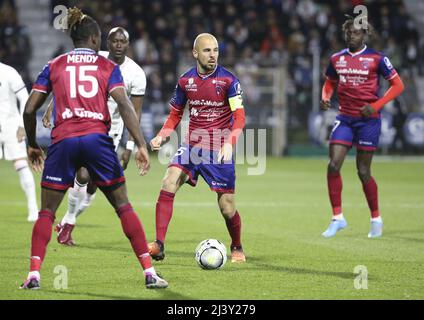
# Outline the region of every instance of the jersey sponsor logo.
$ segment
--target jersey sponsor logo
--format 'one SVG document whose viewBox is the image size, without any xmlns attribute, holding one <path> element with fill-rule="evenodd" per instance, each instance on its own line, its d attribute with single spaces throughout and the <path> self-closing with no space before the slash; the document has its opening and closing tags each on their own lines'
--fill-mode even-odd
<svg viewBox="0 0 424 320">
<path fill-rule="evenodd" d="M 389 58 L 385 57 L 384 58 L 383 60 L 386 66 L 389 70 L 392 70 L 393 68 L 393 66 L 390 61 Z"/>
<path fill-rule="evenodd" d="M 365 61 L 374 62 L 375 59 L 374 58 L 366 57 L 360 57 L 359 60 L 361 61 Z"/>
<path fill-rule="evenodd" d="M 75 110 L 74 110 L 76 115 L 81 118 L 88 118 L 98 120 L 103 120 L 104 118 L 103 114 L 102 113 L 98 113 L 87 110 L 86 110 L 83 108 L 75 108 Z"/>
<path fill-rule="evenodd" d="M 346 68 L 342 69 L 337 69 L 337 73 L 339 74 L 343 74 L 350 75 L 348 74 L 363 75 L 369 75 L 369 70 L 364 70 L 353 68 Z"/>
<path fill-rule="evenodd" d="M 73 114 L 71 110 L 67 108 L 65 108 L 65 110 L 62 114 L 62 118 L 64 119 L 68 119 L 73 117 Z"/>
<path fill-rule="evenodd" d="M 199 114 L 198 110 L 196 108 L 192 108 L 190 112 L 190 115 L 193 116 L 197 117 Z"/>
<path fill-rule="evenodd" d="M 189 100 L 189 105 L 194 106 L 199 106 L 216 107 L 220 107 L 224 106 L 224 102 L 222 101 L 214 101 L 202 99 L 200 99 L 195 100 Z"/>
<path fill-rule="evenodd" d="M 236 94 L 241 96 L 243 93 L 240 83 L 237 83 L 236 88 Z"/>
<path fill-rule="evenodd" d="M 98 113 L 87 110 L 83 108 L 75 108 L 74 110 L 75 114 L 68 108 L 66 108 L 64 112 L 62 114 L 62 118 L 65 119 L 69 119 L 73 117 L 74 117 L 74 115 L 80 118 L 87 118 L 97 120 L 104 120 L 104 116 L 102 113 Z"/>
<path fill-rule="evenodd" d="M 221 80 L 214 79 L 213 81 L 212 79 L 212 84 L 225 85 L 226 85 L 226 82 Z"/>
<path fill-rule="evenodd" d="M 82 54 L 84 55 L 78 54 L 70 54 L 68 55 L 67 56 L 67 63 L 94 63 L 97 61 L 98 57 L 97 55 L 89 54 Z"/>
</svg>

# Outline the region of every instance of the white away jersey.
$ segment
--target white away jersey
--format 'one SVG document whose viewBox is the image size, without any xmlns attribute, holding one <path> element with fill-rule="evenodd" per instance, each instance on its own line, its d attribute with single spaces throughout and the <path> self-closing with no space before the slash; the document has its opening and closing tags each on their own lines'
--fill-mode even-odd
<svg viewBox="0 0 424 320">
<path fill-rule="evenodd" d="M 16 93 L 22 90 L 26 90 L 25 85 L 21 77 L 17 71 L 12 67 L 2 63 L 0 63 L 0 126 L 4 127 L 13 123 L 17 125 L 23 125 L 22 114 L 23 110 L 19 111 L 17 104 L 17 100 Z M 26 106 L 20 106 L 22 109 Z"/>
<path fill-rule="evenodd" d="M 134 61 L 130 57 L 125 57 L 124 62 L 120 65 L 120 69 L 124 80 L 126 90 L 129 97 L 132 95 L 144 95 L 146 88 L 146 76 L 142 68 Z M 122 134 L 123 128 L 123 121 L 119 113 L 118 109 L 117 104 L 112 97 L 109 97 L 108 102 L 108 106 L 111 117 L 111 128 L 108 134 Z M 106 51 L 99 51 L 98 54 L 107 58 L 108 58 L 110 52 Z"/>
</svg>

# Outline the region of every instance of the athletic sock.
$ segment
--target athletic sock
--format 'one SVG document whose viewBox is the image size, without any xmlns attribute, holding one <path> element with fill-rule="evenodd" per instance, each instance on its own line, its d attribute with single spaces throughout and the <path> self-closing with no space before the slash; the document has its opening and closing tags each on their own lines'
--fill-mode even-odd
<svg viewBox="0 0 424 320">
<path fill-rule="evenodd" d="M 156 204 L 156 239 L 162 241 L 160 242 L 165 243 L 165 239 L 167 231 L 173 212 L 173 205 L 175 194 L 167 191 L 161 190 Z"/>
<path fill-rule="evenodd" d="M 231 248 L 236 247 L 240 247 L 241 245 L 241 219 L 239 214 L 237 210 L 233 217 L 229 219 L 225 218 L 227 228 L 229 233 L 232 240 L 231 244 Z"/>
<path fill-rule="evenodd" d="M 371 177 L 371 178 L 368 182 L 364 183 L 363 184 L 363 190 L 365 194 L 371 214 L 371 218 L 377 218 L 380 216 L 378 204 L 378 187 L 373 177 Z"/>
<path fill-rule="evenodd" d="M 21 161 L 22 163 L 22 167 L 18 169 L 17 170 L 19 176 L 21 188 L 22 188 L 25 194 L 27 199 L 28 213 L 31 214 L 37 212 L 38 212 L 38 207 L 36 197 L 36 189 L 34 179 L 31 170 L 29 169 L 27 161 Z M 26 166 L 23 166 L 24 162 L 25 162 Z"/>
<path fill-rule="evenodd" d="M 374 222 L 378 222 L 382 223 L 383 221 L 380 215 L 379 217 L 373 218 L 371 218 L 371 221 Z"/>
<path fill-rule="evenodd" d="M 78 182 L 76 178 L 75 178 L 74 182 L 74 186 L 71 188 L 69 188 L 68 199 L 68 210 L 66 214 L 63 218 L 61 222 L 62 225 L 67 224 L 65 223 L 75 225 L 76 221 L 76 218 L 77 210 L 81 203 L 87 193 L 87 184 L 82 184 Z"/>
<path fill-rule="evenodd" d="M 32 235 L 31 251 L 30 266 L 30 272 L 36 271 L 40 271 L 42 263 L 44 260 L 47 246 L 51 239 L 53 222 L 54 224 L 55 215 L 53 212 L 46 210 L 41 210 L 39 213 L 39 217 L 34 225 Z"/>
<path fill-rule="evenodd" d="M 341 214 L 333 215 L 332 219 L 335 220 L 343 220 L 344 218 L 343 213 L 339 213 Z"/>
<path fill-rule="evenodd" d="M 152 267 L 151 258 L 148 252 L 148 248 L 145 233 L 142 225 L 137 215 L 134 211 L 130 203 L 119 207 L 116 211 L 120 219 L 123 230 L 128 239 L 129 239 L 134 252 L 144 270 L 148 269 Z"/>
<path fill-rule="evenodd" d="M 146 269 L 145 268 L 144 273 L 146 275 L 150 275 L 148 274 L 152 275 L 156 275 L 156 271 L 155 271 L 154 267 L 151 267 Z"/>
<path fill-rule="evenodd" d="M 91 204 L 93 200 L 94 200 L 96 195 L 95 193 L 93 194 L 86 193 L 79 206 L 76 213 L 76 217 L 80 216 Z"/>
<path fill-rule="evenodd" d="M 342 204 L 341 206 L 342 201 L 341 197 L 343 184 L 342 185 L 342 180 L 341 176 L 339 172 L 335 172 L 337 173 L 328 173 L 327 176 L 328 191 L 331 205 L 332 206 L 333 216 L 334 216 L 338 215 L 342 213 Z"/>
</svg>

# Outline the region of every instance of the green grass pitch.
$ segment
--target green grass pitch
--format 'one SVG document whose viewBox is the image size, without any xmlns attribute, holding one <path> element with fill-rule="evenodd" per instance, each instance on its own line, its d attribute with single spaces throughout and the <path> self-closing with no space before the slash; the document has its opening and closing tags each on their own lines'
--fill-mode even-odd
<svg viewBox="0 0 424 320">
<path fill-rule="evenodd" d="M 383 238 L 368 240 L 369 214 L 362 188 L 356 174 L 355 163 L 351 158 L 346 161 L 342 172 L 344 185 L 343 190 L 344 212 L 349 226 L 331 239 L 324 239 L 321 235 L 329 223 L 330 213 L 325 173 L 327 160 L 294 158 L 280 159 L 268 158 L 266 174 L 259 176 L 247 176 L 247 166 L 237 166 L 237 206 L 242 218 L 242 238 L 248 263 L 235 265 L 228 262 L 221 271 L 206 271 L 199 268 L 194 259 L 194 249 L 202 239 L 215 238 L 230 244 L 224 221 L 218 211 L 215 196 L 201 179 L 197 187 L 184 186 L 176 196 L 174 214 L 168 232 L 166 247 L 167 258 L 162 262 L 155 262 L 154 266 L 170 282 L 167 290 L 147 290 L 144 286 L 144 278 L 128 241 L 122 232 L 118 218 L 100 192 L 92 205 L 80 218 L 73 234 L 78 246 L 72 247 L 59 246 L 54 233 L 42 269 L 42 289 L 38 291 L 22 291 L 17 288 L 27 275 L 32 225 L 26 221 L 26 202 L 17 175 L 10 162 L 0 161 L 0 299 L 273 299 L 424 299 L 424 162 L 418 159 L 376 160 L 373 165 L 373 173 L 379 185 L 380 207 L 385 224 Z M 153 159 L 151 171 L 146 177 L 138 177 L 133 160 L 126 174 L 130 200 L 142 220 L 149 241 L 154 239 L 155 205 L 165 167 Z M 66 267 L 68 278 L 68 289 L 55 289 L 54 284 L 59 274 L 54 272 L 57 265 Z M 368 280 L 359 281 L 353 269 L 359 265 L 365 266 L 368 272 Z M 56 216 L 62 218 L 68 204 L 64 200 Z M 36 175 L 38 199 L 40 175 Z"/>
</svg>

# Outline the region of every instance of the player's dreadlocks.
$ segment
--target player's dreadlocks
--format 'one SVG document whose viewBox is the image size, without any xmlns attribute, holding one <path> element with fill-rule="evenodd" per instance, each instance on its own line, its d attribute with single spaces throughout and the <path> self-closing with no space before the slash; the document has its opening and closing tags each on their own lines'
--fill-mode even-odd
<svg viewBox="0 0 424 320">
<path fill-rule="evenodd" d="M 68 29 L 70 33 L 70 36 L 75 44 L 87 41 L 90 36 L 100 34 L 100 28 L 97 22 L 93 18 L 89 16 L 84 14 L 78 7 L 68 8 Z"/>
<path fill-rule="evenodd" d="M 355 27 L 355 18 L 347 14 L 345 14 L 345 17 L 348 19 L 343 23 L 342 28 L 343 33 L 345 33 L 353 24 Z M 373 32 L 373 28 L 371 24 L 367 21 L 366 28 L 362 28 L 363 31 L 369 36 L 371 36 Z"/>
</svg>

